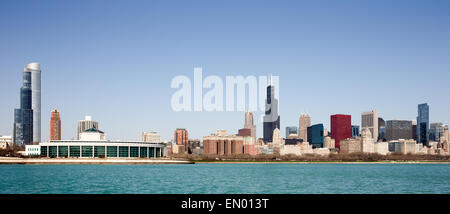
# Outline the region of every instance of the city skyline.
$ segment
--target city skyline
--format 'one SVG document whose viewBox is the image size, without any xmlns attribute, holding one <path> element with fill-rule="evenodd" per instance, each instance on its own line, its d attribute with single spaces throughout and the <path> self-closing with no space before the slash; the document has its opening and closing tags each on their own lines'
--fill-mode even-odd
<svg viewBox="0 0 450 214">
<path fill-rule="evenodd" d="M 242 4 L 242 8 L 234 8 L 235 3 L 181 3 L 176 7 L 160 2 L 124 5 L 117 2 L 105 5 L 100 1 L 87 6 L 87 2 L 79 2 L 67 16 L 61 17 L 58 9 L 73 6 L 69 3 L 31 3 L 25 5 L 8 2 L 0 10 L 2 20 L 12 20 L 0 23 L 7 31 L 0 38 L 2 63 L 0 70 L 4 83 L 0 87 L 1 99 L 8 101 L 0 107 L 0 135 L 12 135 L 14 108 L 19 107 L 18 91 L 21 84 L 21 68 L 29 62 L 40 62 L 42 73 L 42 142 L 49 139 L 50 111 L 56 107 L 62 114 L 62 139 L 75 139 L 77 122 L 90 114 L 100 123 L 110 139 L 139 140 L 143 131 L 158 131 L 163 139 L 170 140 L 176 127 L 185 127 L 193 138 L 199 139 L 223 128 L 230 133 L 237 133 L 243 123 L 242 112 L 174 112 L 170 110 L 170 96 L 175 91 L 170 88 L 170 79 L 181 74 L 192 77 L 193 67 L 203 67 L 204 75 L 216 75 L 223 78 L 227 75 L 264 75 L 272 73 L 280 77 L 279 113 L 282 117 L 280 130 L 283 137 L 286 126 L 297 126 L 300 114 L 307 113 L 311 116 L 311 124 L 322 123 L 330 131 L 329 115 L 340 114 L 352 115 L 352 125 L 360 125 L 361 112 L 376 110 L 384 120 L 416 120 L 418 103 L 427 103 L 430 107 L 429 123 L 441 122 L 448 125 L 450 118 L 450 103 L 445 92 L 450 90 L 449 81 L 450 54 L 449 27 L 448 1 L 429 4 L 422 2 L 391 2 L 388 10 L 381 6 L 389 3 L 384 1 L 375 3 L 329 3 L 337 9 L 310 2 L 274 5 L 266 3 L 253 7 L 256 2 Z M 262 137 L 262 112 L 254 112 L 257 136 Z M 30 18 L 36 8 L 42 11 L 42 16 Z M 191 10 L 200 7 L 206 13 L 190 14 Z M 39 34 L 28 35 L 22 32 L 39 29 Z M 352 12 L 342 15 L 342 8 L 353 8 Z M 107 7 L 100 17 L 95 16 L 103 6 Z M 237 15 L 231 19 L 222 19 L 232 12 Z M 148 15 L 135 15 L 149 8 Z M 116 22 L 128 28 L 115 29 Z M 150 10 L 154 5 L 159 11 Z M 379 16 L 381 10 L 386 18 Z M 244 30 L 251 25 L 251 30 Z"/>
</svg>

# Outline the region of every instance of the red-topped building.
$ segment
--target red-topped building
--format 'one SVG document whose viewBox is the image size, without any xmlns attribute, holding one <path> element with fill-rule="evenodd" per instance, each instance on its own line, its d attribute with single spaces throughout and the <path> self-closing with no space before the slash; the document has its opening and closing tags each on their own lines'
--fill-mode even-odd
<svg viewBox="0 0 450 214">
<path fill-rule="evenodd" d="M 335 146 L 338 150 L 340 147 L 340 141 L 352 137 L 351 128 L 351 115 L 336 114 L 331 116 L 331 138 L 335 140 Z"/>
</svg>

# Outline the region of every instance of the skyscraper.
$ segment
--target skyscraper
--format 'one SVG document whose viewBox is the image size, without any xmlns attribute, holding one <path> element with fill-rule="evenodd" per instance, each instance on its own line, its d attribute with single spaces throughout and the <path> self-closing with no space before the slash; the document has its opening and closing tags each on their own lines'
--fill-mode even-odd
<svg viewBox="0 0 450 214">
<path fill-rule="evenodd" d="M 336 115 L 332 115 L 331 118 L 331 138 L 336 140 L 335 141 L 335 148 L 340 148 L 340 141 L 351 137 L 351 115 L 346 115 L 338 114 Z"/>
<path fill-rule="evenodd" d="M 40 63 L 34 62 L 36 63 L 30 63 L 24 68 L 27 70 L 31 72 L 31 77 L 32 101 L 31 105 L 33 112 L 33 142 L 37 142 L 35 143 L 41 142 L 41 76 Z"/>
<path fill-rule="evenodd" d="M 323 134 L 324 132 L 324 128 L 323 124 L 316 124 L 311 126 L 307 129 L 308 134 L 307 135 L 308 141 L 312 146 L 314 148 L 323 148 L 324 139 L 324 135 Z"/>
<path fill-rule="evenodd" d="M 418 142 L 428 146 L 429 130 L 429 107 L 427 103 L 423 103 L 418 105 L 417 127 L 417 136 Z"/>
<path fill-rule="evenodd" d="M 77 136 L 78 140 L 80 140 L 80 133 L 84 132 L 86 130 L 93 128 L 98 130 L 99 128 L 98 122 L 92 120 L 91 116 L 85 116 L 85 120 L 82 120 L 78 121 Z"/>
<path fill-rule="evenodd" d="M 50 130 L 50 140 L 61 140 L 61 123 L 60 112 L 56 109 L 55 109 L 51 111 Z"/>
<path fill-rule="evenodd" d="M 380 117 L 378 119 L 378 141 L 385 141 L 386 139 L 386 123 L 384 119 Z M 376 138 L 375 140 L 377 140 Z"/>
<path fill-rule="evenodd" d="M 255 138 L 256 140 L 256 126 L 254 125 L 253 114 L 252 112 L 248 111 L 246 112 L 245 113 L 245 121 L 244 128 L 246 129 L 250 129 L 251 131 L 251 137 Z"/>
<path fill-rule="evenodd" d="M 20 90 L 20 108 L 14 110 L 14 116 L 13 139 L 13 143 L 20 145 L 27 145 L 33 143 L 33 121 L 32 98 L 32 72 L 25 67 L 23 74 L 23 84 Z"/>
<path fill-rule="evenodd" d="M 301 114 L 299 120 L 299 138 L 303 140 L 303 142 L 306 142 L 308 138 L 307 135 L 307 128 L 311 126 L 311 119 L 309 115 L 307 114 Z"/>
<path fill-rule="evenodd" d="M 265 115 L 263 119 L 263 139 L 264 143 L 272 142 L 273 138 L 273 132 L 276 128 L 280 129 L 280 117 L 278 114 L 278 101 L 275 97 L 274 84 L 273 86 L 271 82 L 270 84 L 267 88 L 267 96 L 265 104 Z"/>
<path fill-rule="evenodd" d="M 378 138 L 378 133 L 379 129 L 378 124 L 378 112 L 375 110 L 371 111 L 362 113 L 361 118 L 361 128 L 362 130 L 366 128 L 368 128 L 370 131 L 373 139 L 377 140 Z"/>
<path fill-rule="evenodd" d="M 430 140 L 440 142 L 440 138 L 444 136 L 444 131 L 449 128 L 447 127 L 449 126 L 442 124 L 444 123 L 430 123 L 429 138 Z"/>
<path fill-rule="evenodd" d="M 413 139 L 412 121 L 400 120 L 390 120 L 386 121 L 386 139 L 387 141 L 403 139 L 407 140 L 409 139 Z"/>
<path fill-rule="evenodd" d="M 184 145 L 184 151 L 187 152 L 188 152 L 188 141 L 189 141 L 188 137 L 188 133 L 186 129 L 182 128 L 177 128 L 174 134 L 174 142 L 178 145 Z"/>
</svg>

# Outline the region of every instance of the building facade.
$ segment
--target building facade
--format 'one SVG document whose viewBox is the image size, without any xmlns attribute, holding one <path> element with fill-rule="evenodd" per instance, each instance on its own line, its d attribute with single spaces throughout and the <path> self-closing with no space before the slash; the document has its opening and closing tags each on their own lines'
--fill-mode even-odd
<svg viewBox="0 0 450 214">
<path fill-rule="evenodd" d="M 81 133 L 80 134 L 80 140 L 85 141 L 104 141 L 106 140 L 106 136 L 104 132 L 94 128 L 91 128 L 86 130 Z"/>
<path fill-rule="evenodd" d="M 423 144 L 428 146 L 429 132 L 429 107 L 427 103 L 423 103 L 418 105 L 417 127 L 417 141 Z"/>
<path fill-rule="evenodd" d="M 370 131 L 374 139 L 378 139 L 378 128 L 379 130 L 378 121 L 378 111 L 374 110 L 373 111 L 365 112 L 364 111 L 361 115 L 361 130 L 368 128 Z"/>
<path fill-rule="evenodd" d="M 32 97 L 33 94 L 32 89 L 32 71 L 27 68 L 27 65 L 23 72 L 23 82 L 22 86 L 20 90 L 20 108 L 14 110 L 14 117 L 13 138 L 13 142 L 18 145 L 26 145 L 34 143 L 33 134 L 34 128 L 32 102 L 33 104 Z"/>
<path fill-rule="evenodd" d="M 299 120 L 299 138 L 305 142 L 306 142 L 308 138 L 307 137 L 307 128 L 311 126 L 311 119 L 309 115 L 307 114 L 301 114 Z"/>
<path fill-rule="evenodd" d="M 50 128 L 50 140 L 61 140 L 61 123 L 60 112 L 56 109 L 55 109 L 51 111 Z"/>
<path fill-rule="evenodd" d="M 340 141 L 351 137 L 351 115 L 336 114 L 331 116 L 331 138 L 335 140 L 335 148 L 340 149 Z"/>
<path fill-rule="evenodd" d="M 228 135 L 223 131 L 218 131 L 217 134 L 212 134 L 208 136 L 203 137 L 203 154 L 212 155 L 220 155 L 218 156 L 227 155 L 237 155 L 246 153 L 244 143 L 244 138 L 246 137 L 233 135 Z M 251 139 L 253 138 L 249 137 Z"/>
<path fill-rule="evenodd" d="M 245 113 L 245 119 L 244 128 L 246 129 L 250 129 L 250 136 L 256 139 L 256 125 L 254 124 L 254 120 L 253 113 L 249 111 L 248 111 L 246 112 Z"/>
<path fill-rule="evenodd" d="M 430 140 L 439 142 L 441 137 L 444 137 L 444 131 L 449 128 L 447 127 L 449 126 L 442 124 L 444 123 L 430 123 L 429 138 Z"/>
<path fill-rule="evenodd" d="M 176 145 L 183 145 L 184 147 L 184 152 L 187 153 L 188 151 L 188 142 L 189 140 L 188 135 L 188 131 L 186 129 L 182 128 L 178 128 L 175 130 L 174 137 L 174 141 Z"/>
<path fill-rule="evenodd" d="M 25 69 L 30 71 L 31 73 L 31 90 L 32 102 L 31 106 L 33 111 L 33 142 L 37 143 L 41 142 L 41 74 L 40 63 L 39 63 L 33 62 L 35 63 L 29 63 L 25 68 Z"/>
<path fill-rule="evenodd" d="M 308 126 L 307 133 L 308 141 L 312 146 L 312 148 L 323 148 L 324 141 L 324 137 L 323 132 L 324 134 L 324 128 L 323 124 L 316 124 L 309 127 Z"/>
<path fill-rule="evenodd" d="M 150 143 L 135 141 L 91 141 L 73 140 L 75 141 L 67 140 L 61 141 L 52 141 L 39 144 L 41 157 L 56 158 L 154 158 L 163 157 L 165 145 L 162 143 Z"/>
<path fill-rule="evenodd" d="M 0 149 L 6 149 L 11 146 L 12 146 L 12 144 L 13 140 L 11 136 L 0 136 Z"/>
<path fill-rule="evenodd" d="M 278 114 L 278 101 L 275 97 L 275 89 L 271 82 L 270 84 L 267 88 L 267 97 L 265 103 L 265 114 L 263 118 L 263 139 L 264 143 L 272 142 L 273 132 L 276 128 L 280 129 L 280 117 Z"/>
<path fill-rule="evenodd" d="M 92 117 L 90 116 L 85 116 L 85 120 L 82 120 L 78 121 L 77 132 L 77 139 L 80 140 L 80 134 L 86 130 L 93 128 L 95 129 L 99 129 L 99 125 L 97 121 L 92 120 Z"/>
<path fill-rule="evenodd" d="M 389 141 L 401 139 L 413 139 L 412 121 L 402 120 L 388 120 L 386 123 L 386 140 Z"/>
<path fill-rule="evenodd" d="M 142 135 L 142 141 L 145 142 L 154 143 L 158 143 L 162 142 L 161 139 L 160 134 L 156 132 L 143 132 Z"/>
</svg>

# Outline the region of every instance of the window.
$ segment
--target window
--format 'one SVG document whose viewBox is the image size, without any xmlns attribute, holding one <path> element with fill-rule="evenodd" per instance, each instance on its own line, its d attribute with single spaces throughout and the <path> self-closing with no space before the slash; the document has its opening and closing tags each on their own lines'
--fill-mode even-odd
<svg viewBox="0 0 450 214">
<path fill-rule="evenodd" d="M 61 157 L 68 157 L 68 146 L 59 146 L 58 151 L 58 156 Z"/>
<path fill-rule="evenodd" d="M 117 147 L 115 146 L 107 146 L 107 157 L 117 157 Z"/>
<path fill-rule="evenodd" d="M 41 146 L 41 157 L 47 157 L 48 153 L 47 152 L 47 146 Z"/>
<path fill-rule="evenodd" d="M 153 147 L 149 147 L 149 157 L 155 157 L 155 151 L 154 153 L 155 148 Z"/>
<path fill-rule="evenodd" d="M 120 146 L 119 149 L 119 157 L 129 157 L 128 154 L 128 149 L 129 149 L 128 147 Z"/>
<path fill-rule="evenodd" d="M 160 148 L 156 148 L 156 157 L 160 157 L 160 151 L 161 149 Z"/>
<path fill-rule="evenodd" d="M 80 146 L 70 146 L 70 157 L 80 157 Z"/>
<path fill-rule="evenodd" d="M 49 157 L 53 157 L 51 158 L 56 157 L 57 157 L 57 146 L 49 146 Z"/>
<path fill-rule="evenodd" d="M 130 147 L 130 157 L 139 157 L 139 148 L 137 147 Z"/>
<path fill-rule="evenodd" d="M 94 157 L 105 157 L 105 147 L 103 146 L 95 146 L 94 149 Z"/>
<path fill-rule="evenodd" d="M 140 157 L 148 157 L 148 147 L 140 147 Z"/>
<path fill-rule="evenodd" d="M 92 157 L 93 153 L 93 151 L 91 150 L 93 150 L 92 146 L 82 146 L 82 157 Z"/>
</svg>

